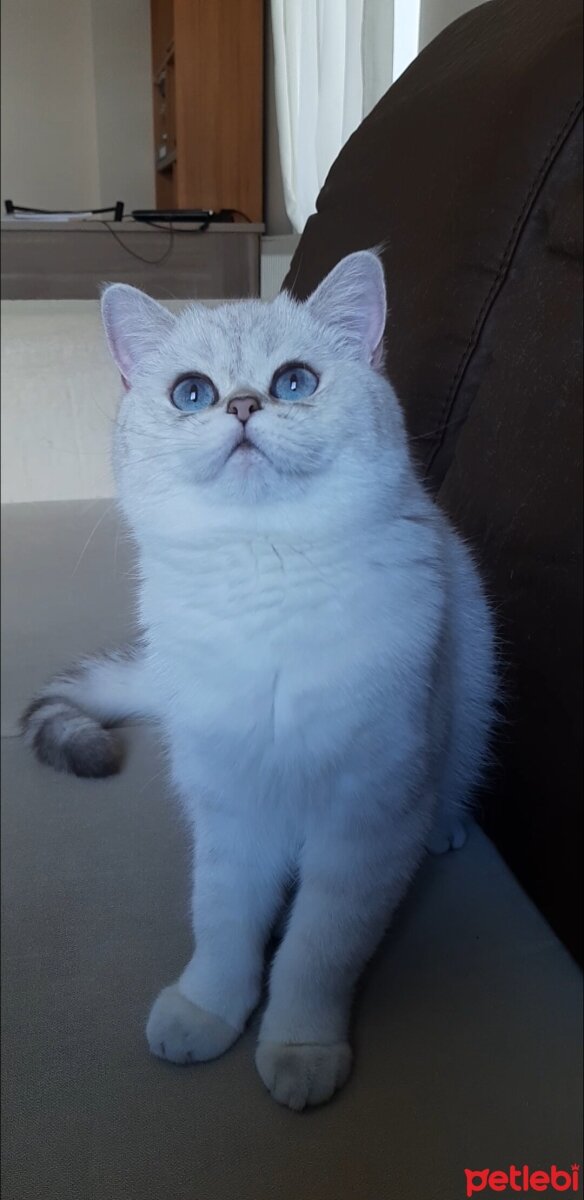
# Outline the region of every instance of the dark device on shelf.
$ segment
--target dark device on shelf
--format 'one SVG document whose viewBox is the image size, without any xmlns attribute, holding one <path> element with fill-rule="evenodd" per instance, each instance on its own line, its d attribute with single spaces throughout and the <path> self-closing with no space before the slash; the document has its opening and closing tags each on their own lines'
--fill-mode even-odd
<svg viewBox="0 0 584 1200">
<path fill-rule="evenodd" d="M 233 222 L 236 214 L 231 210 L 221 210 L 216 212 L 212 210 L 186 209 L 162 209 L 160 210 L 133 210 L 131 215 L 134 220 L 149 223 L 190 223 Z"/>
<path fill-rule="evenodd" d="M 6 215 L 17 215 L 19 212 L 39 215 L 39 217 L 60 214 L 64 213 L 73 217 L 77 214 L 81 215 L 89 211 L 92 215 L 99 216 L 112 212 L 114 222 L 121 222 L 124 214 L 124 203 L 118 201 L 115 205 L 101 209 L 67 210 L 63 209 L 55 210 L 47 210 L 34 207 L 28 207 L 15 205 L 11 199 L 4 202 Z"/>
</svg>

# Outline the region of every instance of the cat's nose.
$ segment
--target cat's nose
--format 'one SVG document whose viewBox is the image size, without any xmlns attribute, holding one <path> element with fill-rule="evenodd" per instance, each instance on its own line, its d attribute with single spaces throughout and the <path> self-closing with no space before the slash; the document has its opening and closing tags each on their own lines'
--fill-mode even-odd
<svg viewBox="0 0 584 1200">
<path fill-rule="evenodd" d="M 230 400 L 227 407 L 227 412 L 234 415 L 244 424 L 247 422 L 252 414 L 260 410 L 261 406 L 259 401 L 256 397 L 249 395 L 244 396 L 235 397 Z"/>
</svg>

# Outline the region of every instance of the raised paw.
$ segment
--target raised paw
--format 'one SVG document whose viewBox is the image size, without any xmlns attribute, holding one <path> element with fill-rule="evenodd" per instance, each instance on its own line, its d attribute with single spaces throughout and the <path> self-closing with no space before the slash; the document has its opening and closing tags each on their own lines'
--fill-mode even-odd
<svg viewBox="0 0 584 1200">
<path fill-rule="evenodd" d="M 262 1080 L 276 1101 L 298 1112 L 308 1106 L 323 1104 L 346 1082 L 351 1069 L 352 1055 L 349 1045 L 345 1043 L 337 1043 L 329 1045 L 311 1044 L 287 1044 L 267 1041 L 259 1043 L 256 1054 L 256 1066 Z"/>
<path fill-rule="evenodd" d="M 150 1049 L 155 1056 L 180 1064 L 210 1060 L 223 1054 L 239 1036 L 238 1031 L 220 1018 L 196 1005 L 182 995 L 176 986 L 169 986 L 161 992 L 153 1005 L 146 1027 L 146 1034 Z"/>
<path fill-rule="evenodd" d="M 462 819 L 451 816 L 447 819 L 442 819 L 437 822 L 430 836 L 427 848 L 432 855 L 440 855 L 452 850 L 457 850 L 462 848 L 466 842 L 468 833 L 466 825 Z"/>
</svg>

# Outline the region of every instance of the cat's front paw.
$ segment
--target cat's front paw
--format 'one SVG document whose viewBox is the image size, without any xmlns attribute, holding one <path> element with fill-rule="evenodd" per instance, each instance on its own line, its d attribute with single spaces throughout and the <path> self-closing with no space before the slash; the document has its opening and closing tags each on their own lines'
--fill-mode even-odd
<svg viewBox="0 0 584 1200">
<path fill-rule="evenodd" d="M 239 1032 L 222 1019 L 206 1011 L 183 996 L 176 986 L 169 986 L 161 992 L 153 1005 L 146 1027 L 146 1034 L 150 1049 L 155 1056 L 180 1064 L 210 1060 L 223 1054 L 239 1036 Z"/>
<path fill-rule="evenodd" d="M 335 1043 L 330 1045 L 308 1044 L 287 1044 L 267 1041 L 259 1043 L 256 1054 L 256 1066 L 262 1080 L 276 1101 L 298 1112 L 308 1106 L 324 1104 L 346 1081 L 351 1070 L 352 1053 L 348 1043 Z"/>
</svg>

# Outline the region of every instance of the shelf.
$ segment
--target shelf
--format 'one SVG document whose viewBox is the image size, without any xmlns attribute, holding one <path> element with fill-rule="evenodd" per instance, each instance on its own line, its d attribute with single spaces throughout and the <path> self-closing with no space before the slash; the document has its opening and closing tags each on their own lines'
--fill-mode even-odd
<svg viewBox="0 0 584 1200">
<path fill-rule="evenodd" d="M 265 0 L 151 0 L 151 82 L 154 136 L 153 162 L 156 204 L 159 209 L 200 208 L 218 210 L 229 208 L 243 211 L 256 221 L 262 216 L 264 21 Z"/>
<path fill-rule="evenodd" d="M 158 69 L 154 75 L 154 83 L 158 84 L 168 65 L 174 61 L 174 55 L 175 51 L 174 40 L 169 45 L 162 61 Z"/>
<path fill-rule="evenodd" d="M 176 160 L 177 156 L 176 150 L 173 150 L 162 159 L 158 160 L 156 164 L 156 168 L 157 172 L 164 172 L 172 167 Z"/>
</svg>

